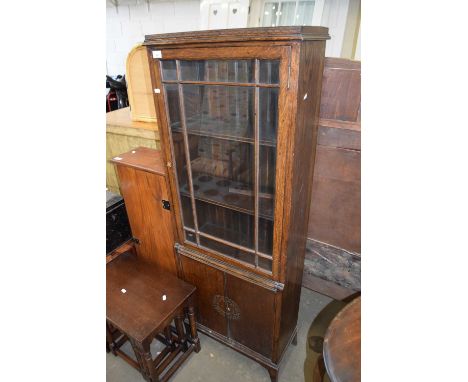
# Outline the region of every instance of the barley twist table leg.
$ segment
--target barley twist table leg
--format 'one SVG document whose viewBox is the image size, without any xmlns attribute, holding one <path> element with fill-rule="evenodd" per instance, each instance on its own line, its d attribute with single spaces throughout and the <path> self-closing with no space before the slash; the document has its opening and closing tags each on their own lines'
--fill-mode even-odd
<svg viewBox="0 0 468 382">
<path fill-rule="evenodd" d="M 195 346 L 195 352 L 197 352 L 198 353 L 201 349 L 200 343 L 197 332 L 194 308 L 193 306 L 189 306 L 188 309 L 188 314 L 190 326 L 192 340 Z"/>
<path fill-rule="evenodd" d="M 156 371 L 150 349 L 150 344 L 141 344 L 135 341 L 130 339 L 130 342 L 133 348 L 138 361 L 140 365 L 140 368 L 144 378 L 151 382 L 158 382 L 160 381 Z"/>
<path fill-rule="evenodd" d="M 175 324 L 178 336 L 178 338 L 179 342 L 184 350 L 185 352 L 188 348 L 188 346 L 183 322 L 184 318 L 183 312 L 175 317 Z"/>
<path fill-rule="evenodd" d="M 167 326 L 164 330 L 164 335 L 167 341 L 168 345 L 171 349 L 174 349 L 175 345 L 172 339 L 172 335 L 171 331 L 170 326 Z"/>
</svg>

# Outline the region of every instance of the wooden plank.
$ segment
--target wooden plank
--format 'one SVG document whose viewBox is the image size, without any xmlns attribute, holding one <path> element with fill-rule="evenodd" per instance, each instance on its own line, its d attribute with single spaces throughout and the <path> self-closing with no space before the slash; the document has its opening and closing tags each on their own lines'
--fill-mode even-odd
<svg viewBox="0 0 468 382">
<path fill-rule="evenodd" d="M 304 270 L 304 275 L 311 275 L 328 281 L 345 288 L 355 291 L 361 290 L 361 259 L 359 254 L 348 251 L 317 241 L 309 239 L 307 243 Z"/>
<path fill-rule="evenodd" d="M 360 253 L 361 246 L 360 179 L 360 161 L 361 155 L 359 151 L 349 150 L 318 145 L 317 150 L 311 208 L 309 220 L 308 237 L 323 242 L 354 252 Z"/>
<path fill-rule="evenodd" d="M 308 234 L 309 239 L 313 239 L 354 252 L 360 252 L 360 166 L 361 154 L 360 93 L 360 62 L 344 59 L 326 57 L 322 90 L 321 109 L 321 118 L 319 122 L 318 142 L 314 172 L 314 178 Z"/>
<path fill-rule="evenodd" d="M 318 145 L 349 150 L 360 151 L 361 147 L 361 135 L 360 131 L 331 127 L 320 125 L 318 133 Z"/>
<path fill-rule="evenodd" d="M 325 40 L 330 39 L 328 32 L 328 28 L 317 26 L 285 26 L 281 27 L 249 28 L 199 31 L 185 32 L 151 35 L 146 35 L 144 45 L 168 46 L 175 45 L 201 43 L 201 42 L 216 43 L 235 42 L 264 41 L 272 42 L 277 41 L 304 40 Z"/>
<path fill-rule="evenodd" d="M 336 300 L 344 300 L 355 293 L 355 291 L 348 289 L 342 287 L 332 282 L 322 279 L 318 277 L 314 276 L 308 272 L 308 268 L 305 263 L 304 272 L 302 286 L 306 288 L 327 296 L 332 298 Z"/>
<path fill-rule="evenodd" d="M 323 75 L 322 96 L 320 118 L 327 119 L 355 122 L 360 122 L 361 98 L 361 89 L 360 85 L 361 77 L 361 66 L 360 61 L 355 61 L 343 59 L 337 59 L 327 58 Z"/>
</svg>

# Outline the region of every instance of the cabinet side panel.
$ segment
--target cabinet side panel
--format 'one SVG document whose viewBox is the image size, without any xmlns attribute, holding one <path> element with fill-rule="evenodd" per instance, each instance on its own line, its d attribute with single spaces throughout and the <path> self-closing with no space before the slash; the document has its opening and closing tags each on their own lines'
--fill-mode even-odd
<svg viewBox="0 0 468 382">
<path fill-rule="evenodd" d="M 228 302 L 232 303 L 232 307 L 228 305 L 226 306 L 228 318 L 230 317 L 229 324 L 230 338 L 269 358 L 272 356 L 273 334 L 274 312 L 274 293 L 270 291 L 226 273 L 226 295 L 229 299 Z"/>
<path fill-rule="evenodd" d="M 178 254 L 181 262 L 182 268 L 183 279 L 197 287 L 195 304 L 197 313 L 197 321 L 204 326 L 224 336 L 228 336 L 226 319 L 214 308 L 224 312 L 224 273 L 211 267 Z"/>
<path fill-rule="evenodd" d="M 300 298 L 308 224 L 317 136 L 323 68 L 324 62 L 325 42 L 318 41 L 304 42 L 301 47 L 298 83 L 296 124 L 293 137 L 292 150 L 289 154 L 289 158 L 292 162 L 289 187 L 285 191 L 290 194 L 290 200 L 289 223 L 287 227 L 286 266 L 286 277 L 284 290 L 281 294 L 280 329 L 276 358 L 279 360 L 294 332 L 297 322 Z"/>
<path fill-rule="evenodd" d="M 121 190 L 124 198 L 130 224 L 134 237 L 138 239 L 140 244 L 136 246 L 139 257 L 159 267 L 172 274 L 177 275 L 174 246 L 174 237 L 172 217 L 169 210 L 163 209 L 162 200 L 168 200 L 168 191 L 166 185 L 166 180 L 164 176 L 154 174 L 144 171 L 136 170 L 126 166 L 117 166 Z"/>
</svg>

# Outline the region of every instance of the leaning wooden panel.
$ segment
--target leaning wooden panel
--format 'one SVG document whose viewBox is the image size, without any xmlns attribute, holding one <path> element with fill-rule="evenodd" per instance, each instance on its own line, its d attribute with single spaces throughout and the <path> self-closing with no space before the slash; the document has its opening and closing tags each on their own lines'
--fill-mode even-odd
<svg viewBox="0 0 468 382">
<path fill-rule="evenodd" d="M 356 61 L 336 58 L 326 58 L 323 78 L 322 101 L 320 113 L 320 118 L 325 119 L 353 122 L 360 122 L 361 100 L 361 65 L 360 61 Z"/>
<path fill-rule="evenodd" d="M 347 294 L 360 289 L 360 281 L 347 282 L 341 278 L 352 269 L 355 278 L 360 277 L 360 197 L 361 134 L 360 111 L 361 89 L 360 90 L 361 64 L 357 61 L 326 57 L 322 89 L 321 118 L 319 122 L 318 139 L 308 235 L 308 243 L 303 285 L 340 300 L 345 293 L 340 290 L 349 287 Z M 326 269 L 317 265 L 323 258 L 327 265 Z M 331 288 L 332 282 L 341 289 Z M 323 279 L 323 286 L 318 285 Z M 329 257 L 334 252 L 336 256 Z"/>
<path fill-rule="evenodd" d="M 147 54 L 146 49 L 143 45 L 138 45 L 132 49 L 128 55 L 126 63 L 126 78 L 128 95 L 130 104 L 131 116 L 133 121 L 152 122 L 156 122 L 156 114 L 154 102 L 152 100 L 152 94 L 153 92 L 147 59 Z"/>
</svg>

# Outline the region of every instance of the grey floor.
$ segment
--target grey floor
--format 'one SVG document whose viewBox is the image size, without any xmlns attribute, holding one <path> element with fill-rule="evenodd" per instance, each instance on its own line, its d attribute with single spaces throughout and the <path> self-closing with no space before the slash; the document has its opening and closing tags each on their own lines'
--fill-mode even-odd
<svg viewBox="0 0 468 382">
<path fill-rule="evenodd" d="M 212 339 L 200 333 L 200 338 L 202 350 L 198 354 L 193 352 L 171 379 L 172 382 L 263 382 L 271 382 L 267 370 L 250 359 Z M 312 335 L 321 335 L 328 325 L 321 323 L 316 328 L 314 322 L 324 321 L 317 318 L 320 312 L 328 305 L 333 305 L 334 301 L 327 297 L 304 288 L 302 288 L 298 323 L 298 346 L 290 345 L 286 352 L 280 367 L 279 382 L 310 382 L 310 372 L 312 362 L 310 356 L 312 352 L 308 346 L 307 338 Z M 107 354 L 107 382 L 144 382 L 142 376 L 122 359 L 111 354 Z M 156 348 L 151 351 L 156 354 Z"/>
</svg>

